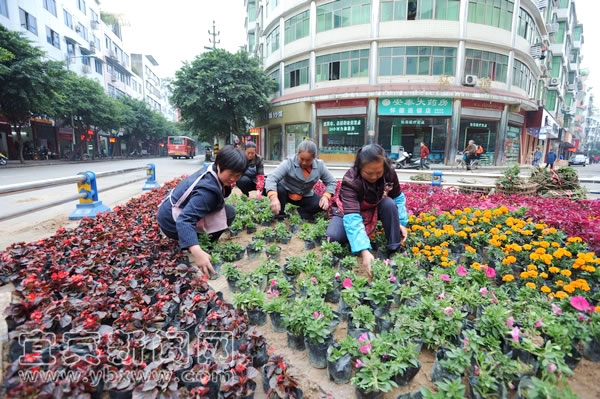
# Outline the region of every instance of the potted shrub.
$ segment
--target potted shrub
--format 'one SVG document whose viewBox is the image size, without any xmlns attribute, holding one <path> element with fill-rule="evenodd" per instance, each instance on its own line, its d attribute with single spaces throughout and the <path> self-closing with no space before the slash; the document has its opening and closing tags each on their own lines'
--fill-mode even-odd
<svg viewBox="0 0 600 399">
<path fill-rule="evenodd" d="M 395 344 L 391 362 L 391 367 L 394 374 L 394 381 L 400 386 L 408 385 L 411 380 L 415 377 L 421 368 L 421 364 L 418 359 L 419 352 L 417 349 L 417 345 L 413 343 L 399 342 L 394 342 L 391 344 Z"/>
<path fill-rule="evenodd" d="M 306 250 L 310 250 L 315 248 L 316 244 L 315 239 L 315 231 L 313 225 L 306 223 L 304 223 L 301 227 L 298 235 L 300 239 L 304 240 Z"/>
<path fill-rule="evenodd" d="M 281 248 L 275 244 L 270 244 L 266 249 L 266 253 L 269 258 L 274 260 L 278 262 L 280 258 Z"/>
<path fill-rule="evenodd" d="M 221 266 L 223 262 L 222 258 L 220 254 L 216 252 L 215 252 L 211 254 L 211 263 L 215 272 L 215 274 L 211 273 L 209 277 L 210 280 L 215 280 L 219 277 L 220 273 Z"/>
<path fill-rule="evenodd" d="M 291 233 L 289 233 L 285 224 L 280 222 L 275 227 L 275 238 L 278 243 L 284 244 L 288 244 L 291 239 Z"/>
<path fill-rule="evenodd" d="M 252 359 L 247 355 L 236 351 L 233 355 L 228 357 L 226 363 L 220 367 L 220 373 L 226 378 L 221 385 L 219 394 L 219 398 L 226 399 L 242 398 L 247 399 L 253 399 L 257 383 L 253 380 L 258 376 L 258 371 L 252 365 Z"/>
<path fill-rule="evenodd" d="M 258 239 L 249 243 L 246 249 L 247 251 L 248 259 L 255 259 L 258 255 L 260 253 L 264 250 L 266 246 L 266 242 L 262 239 Z"/>
<path fill-rule="evenodd" d="M 298 275 L 304 270 L 304 263 L 301 257 L 288 257 L 283 269 L 284 274 L 289 281 L 293 283 Z"/>
<path fill-rule="evenodd" d="M 362 356 L 357 360 L 358 366 L 355 375 L 351 380 L 356 387 L 356 397 L 359 399 L 378 399 L 383 398 L 384 393 L 393 390 L 397 385 L 393 379 L 393 372 L 387 363 L 383 362 L 378 354 L 372 352 L 367 356 Z"/>
<path fill-rule="evenodd" d="M 465 371 L 471 363 L 471 354 L 459 348 L 455 348 L 451 350 L 443 347 L 438 349 L 431 374 L 431 379 L 433 382 L 456 379 L 461 379 Z"/>
<path fill-rule="evenodd" d="M 246 226 L 246 230 L 248 234 L 254 234 L 257 230 L 257 224 L 252 221 L 250 221 L 245 224 Z"/>
<path fill-rule="evenodd" d="M 257 331 L 254 327 L 247 332 L 246 337 L 246 342 L 240 345 L 239 350 L 247 354 L 252 357 L 253 361 L 253 367 L 260 368 L 267 362 L 268 358 L 266 344 L 266 340 L 263 334 Z"/>
<path fill-rule="evenodd" d="M 294 286 L 287 280 L 283 274 L 279 274 L 269 281 L 268 284 L 269 291 L 266 292 L 276 296 L 287 297 L 294 298 L 295 294 Z"/>
<path fill-rule="evenodd" d="M 340 260 L 339 267 L 343 270 L 351 270 L 355 267 L 357 266 L 357 258 L 354 256 L 346 256 Z"/>
<path fill-rule="evenodd" d="M 301 217 L 297 214 L 291 214 L 289 218 L 290 231 L 292 234 L 296 234 L 298 232 L 300 224 L 301 224 Z"/>
<path fill-rule="evenodd" d="M 270 226 L 274 216 L 272 211 L 269 207 L 263 210 L 263 211 L 256 215 L 256 221 L 264 226 Z"/>
<path fill-rule="evenodd" d="M 225 277 L 229 286 L 230 291 L 235 292 L 236 288 L 236 283 L 241 277 L 241 272 L 234 264 L 230 263 L 223 264 L 223 274 Z"/>
<path fill-rule="evenodd" d="M 290 305 L 290 310 L 283 315 L 283 323 L 287 331 L 287 344 L 291 349 L 300 350 L 305 350 L 304 333 L 306 316 L 306 312 L 311 311 L 299 306 L 298 300 Z"/>
<path fill-rule="evenodd" d="M 337 344 L 330 345 L 327 351 L 327 366 L 329 378 L 336 383 L 343 384 L 350 382 L 352 375 L 352 359 L 359 354 L 359 345 L 357 340 L 349 336 L 347 336 Z"/>
<path fill-rule="evenodd" d="M 324 314 L 316 310 L 310 317 L 306 318 L 304 330 L 305 338 L 305 344 L 308 350 L 308 358 L 311 365 L 316 368 L 323 368 L 327 367 L 327 360 L 326 353 L 332 338 L 329 328 L 329 321 Z"/>
<path fill-rule="evenodd" d="M 288 366 L 282 356 L 278 355 L 274 355 L 269 358 L 267 363 L 263 367 L 262 375 L 263 385 L 263 389 L 268 399 L 301 399 L 303 396 L 303 392 L 298 386 L 297 381 L 288 372 Z"/>
<path fill-rule="evenodd" d="M 387 278 L 385 279 L 374 280 L 371 285 L 366 291 L 366 299 L 370 301 L 373 309 L 381 308 L 385 311 L 388 311 L 391 304 L 392 298 L 392 293 L 394 292 L 395 286 Z"/>
<path fill-rule="evenodd" d="M 265 293 L 255 288 L 251 288 L 248 292 L 241 292 L 233 295 L 233 303 L 236 308 L 247 312 L 250 325 L 264 325 L 266 322 L 266 314 L 263 309 L 265 302 Z"/>
<path fill-rule="evenodd" d="M 371 308 L 366 305 L 359 305 L 353 309 L 349 318 L 348 323 L 348 335 L 356 339 L 358 339 L 362 334 L 367 333 L 372 331 L 375 325 L 375 317 Z"/>
<path fill-rule="evenodd" d="M 283 315 L 289 311 L 291 306 L 287 298 L 281 296 L 276 298 L 269 303 L 265 305 L 265 310 L 269 315 L 271 320 L 271 324 L 274 331 L 279 332 L 285 332 L 286 328 L 283 324 Z"/>
<path fill-rule="evenodd" d="M 238 219 L 236 221 L 235 219 L 229 228 L 230 234 L 233 237 L 237 236 L 243 229 L 244 228 L 242 220 Z"/>
</svg>

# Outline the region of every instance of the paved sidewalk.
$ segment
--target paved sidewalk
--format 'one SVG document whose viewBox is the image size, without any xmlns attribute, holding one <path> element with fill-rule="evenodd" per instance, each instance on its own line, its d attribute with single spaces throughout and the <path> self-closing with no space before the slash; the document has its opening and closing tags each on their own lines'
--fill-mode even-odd
<svg viewBox="0 0 600 399">
<path fill-rule="evenodd" d="M 25 167 L 46 166 L 68 164 L 96 163 L 106 162 L 134 160 L 149 160 L 159 158 L 168 158 L 166 157 L 149 156 L 151 157 L 132 157 L 128 158 L 126 157 L 102 158 L 84 160 L 76 160 L 76 161 L 60 159 L 52 160 L 26 160 L 23 164 L 16 160 L 9 160 L 6 166 L 0 166 L 0 169 L 5 168 L 20 168 Z"/>
</svg>

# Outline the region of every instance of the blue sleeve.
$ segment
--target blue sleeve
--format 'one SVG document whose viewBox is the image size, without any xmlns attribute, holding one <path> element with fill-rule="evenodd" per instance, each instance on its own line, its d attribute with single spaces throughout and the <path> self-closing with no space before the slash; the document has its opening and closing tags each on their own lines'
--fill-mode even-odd
<svg viewBox="0 0 600 399">
<path fill-rule="evenodd" d="M 352 252 L 356 254 L 363 250 L 371 250 L 370 240 L 366 233 L 362 217 L 357 213 L 352 213 L 343 216 L 343 225 L 351 247 Z"/>
<path fill-rule="evenodd" d="M 405 206 L 406 199 L 404 193 L 401 193 L 401 194 L 393 199 L 396 204 L 398 209 L 398 213 L 401 225 L 406 227 L 408 223 L 408 215 L 406 209 L 406 204 Z"/>
<path fill-rule="evenodd" d="M 216 193 L 206 189 L 200 189 L 193 192 L 183 210 L 176 221 L 176 227 L 179 240 L 179 244 L 182 249 L 187 248 L 193 245 L 198 245 L 198 235 L 196 229 L 196 225 L 198 221 L 208 214 L 216 210 L 217 202 L 218 199 Z"/>
</svg>

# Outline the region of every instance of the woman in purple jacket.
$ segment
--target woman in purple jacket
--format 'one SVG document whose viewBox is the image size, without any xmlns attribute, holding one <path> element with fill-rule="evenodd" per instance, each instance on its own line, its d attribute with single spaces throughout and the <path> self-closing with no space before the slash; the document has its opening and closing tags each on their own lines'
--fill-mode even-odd
<svg viewBox="0 0 600 399">
<path fill-rule="evenodd" d="M 405 205 L 405 197 L 401 190 L 398 178 L 383 148 L 377 144 L 371 144 L 363 147 L 358 151 L 354 166 L 346 172 L 343 179 L 339 198 L 332 206 L 333 217 L 327 231 L 327 235 L 331 241 L 343 243 L 349 242 L 353 253 L 360 254 L 369 274 L 371 262 L 375 259 L 372 254 L 369 236 L 375 231 L 377 221 L 381 219 L 388 243 L 387 247 L 388 251 L 393 252 L 399 249 L 406 239 L 408 218 Z"/>
</svg>

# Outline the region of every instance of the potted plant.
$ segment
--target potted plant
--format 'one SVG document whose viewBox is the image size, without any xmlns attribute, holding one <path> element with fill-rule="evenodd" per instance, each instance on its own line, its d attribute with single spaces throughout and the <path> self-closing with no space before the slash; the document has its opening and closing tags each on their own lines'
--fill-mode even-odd
<svg viewBox="0 0 600 399">
<path fill-rule="evenodd" d="M 283 324 L 286 328 L 287 332 L 287 344 L 291 349 L 300 350 L 305 350 L 305 345 L 304 338 L 305 322 L 307 317 L 306 312 L 311 311 L 299 306 L 298 300 L 290 305 L 290 310 L 283 315 Z"/>
<path fill-rule="evenodd" d="M 253 361 L 253 367 L 260 368 L 267 362 L 268 358 L 266 344 L 266 340 L 263 334 L 254 328 L 252 328 L 247 332 L 246 337 L 246 342 L 240 345 L 239 350 L 247 354 L 252 357 Z"/>
<path fill-rule="evenodd" d="M 258 254 L 264 250 L 266 246 L 266 242 L 262 239 L 258 239 L 249 243 L 246 249 L 247 251 L 248 259 L 255 259 L 258 255 Z"/>
<path fill-rule="evenodd" d="M 338 343 L 330 345 L 327 351 L 327 366 L 329 378 L 336 383 L 340 384 L 344 384 L 349 382 L 352 376 L 352 359 L 359 354 L 359 344 L 357 340 L 349 336 L 347 336 Z"/>
<path fill-rule="evenodd" d="M 332 338 L 329 328 L 329 321 L 324 314 L 316 310 L 311 316 L 306 318 L 304 330 L 305 338 L 305 344 L 308 350 L 308 358 L 311 365 L 316 368 L 323 368 L 327 367 L 327 360 L 326 353 Z"/>
<path fill-rule="evenodd" d="M 357 266 L 357 260 L 355 256 L 347 256 L 343 258 L 342 258 L 339 263 L 340 269 L 345 270 L 351 270 L 355 267 Z"/>
<path fill-rule="evenodd" d="M 272 211 L 270 208 L 266 208 L 256 216 L 256 218 L 257 222 L 262 224 L 264 226 L 268 226 L 270 225 L 272 221 L 274 216 Z"/>
<path fill-rule="evenodd" d="M 288 244 L 291 239 L 291 233 L 288 232 L 287 229 L 286 225 L 284 223 L 280 222 L 275 227 L 275 238 L 278 243 L 284 244 Z"/>
<path fill-rule="evenodd" d="M 306 223 L 304 223 L 301 227 L 298 235 L 300 239 L 304 240 L 305 245 L 305 249 L 308 250 L 314 249 L 316 245 L 315 236 L 314 234 L 315 232 L 313 225 Z"/>
<path fill-rule="evenodd" d="M 263 309 L 265 302 L 265 293 L 255 288 L 251 288 L 248 292 L 241 292 L 233 295 L 233 303 L 236 308 L 247 312 L 250 325 L 264 325 L 266 322 L 266 314 Z"/>
<path fill-rule="evenodd" d="M 243 223 L 240 219 L 236 219 L 238 220 L 234 220 L 230 227 L 229 226 L 230 235 L 233 237 L 237 236 L 243 229 L 244 228 Z"/>
<path fill-rule="evenodd" d="M 283 269 L 284 274 L 289 281 L 293 283 L 296 278 L 304 269 L 304 263 L 301 257 L 292 257 L 288 257 Z"/>
<path fill-rule="evenodd" d="M 184 372 L 181 377 L 182 384 L 188 389 L 190 398 L 200 398 L 217 399 L 219 394 L 221 380 L 219 375 L 217 372 L 217 365 L 213 360 L 205 363 L 197 363 L 188 371 Z"/>
<path fill-rule="evenodd" d="M 296 234 L 298 232 L 300 224 L 301 224 L 301 217 L 297 214 L 291 214 L 289 218 L 290 231 L 292 234 Z"/>
<path fill-rule="evenodd" d="M 387 278 L 385 279 L 374 280 L 371 285 L 366 291 L 366 299 L 370 301 L 374 309 L 381 308 L 387 311 L 391 304 L 392 298 L 392 294 L 394 291 L 395 287 Z"/>
<path fill-rule="evenodd" d="M 459 348 L 455 348 L 451 350 L 447 348 L 442 347 L 436 352 L 436 356 L 431 374 L 431 379 L 433 382 L 456 379 L 461 379 L 465 371 L 471 363 L 471 354 Z"/>
<path fill-rule="evenodd" d="M 236 285 L 237 281 L 241 278 L 241 272 L 234 264 L 230 263 L 223 264 L 223 274 L 225 277 L 229 286 L 230 292 L 236 292 Z"/>
<path fill-rule="evenodd" d="M 398 342 L 393 339 L 394 349 L 392 352 L 391 366 L 394 373 L 394 381 L 400 386 L 408 385 L 411 380 L 415 377 L 421 368 L 421 364 L 418 359 L 419 352 L 416 344 L 408 342 Z"/>
<path fill-rule="evenodd" d="M 378 399 L 383 398 L 384 393 L 388 392 L 397 387 L 397 385 L 393 379 L 393 372 L 387 363 L 383 362 L 378 354 L 370 353 L 369 355 L 360 357 L 357 362 L 360 367 L 357 368 L 355 375 L 351 380 L 356 387 L 356 397 L 359 399 Z"/>
<path fill-rule="evenodd" d="M 218 252 L 215 252 L 211 254 L 211 263 L 215 272 L 216 273 L 211 273 L 209 277 L 210 280 L 215 280 L 219 277 L 220 273 L 220 269 L 223 262 L 223 260 L 221 256 Z"/>
<path fill-rule="evenodd" d="M 348 323 L 348 335 L 356 339 L 358 339 L 362 334 L 367 333 L 372 331 L 375 325 L 375 317 L 371 308 L 366 305 L 359 305 L 353 309 L 349 318 Z"/>
<path fill-rule="evenodd" d="M 265 305 L 265 310 L 269 315 L 271 320 L 271 324 L 274 331 L 279 332 L 285 332 L 286 328 L 283 324 L 283 315 L 289 312 L 291 306 L 287 298 L 281 296 L 272 300 L 272 301 Z"/>
<path fill-rule="evenodd" d="M 226 378 L 221 385 L 219 397 L 222 399 L 232 399 L 236 398 L 253 399 L 257 383 L 253 380 L 258 376 L 258 371 L 252 365 L 252 360 L 247 354 L 236 352 L 228 357 L 226 363 L 220 367 L 220 373 Z"/>
<path fill-rule="evenodd" d="M 257 230 L 257 225 L 253 221 L 249 221 L 244 225 L 246 226 L 246 230 L 248 234 L 254 234 Z"/>
<path fill-rule="evenodd" d="M 266 249 L 266 253 L 269 258 L 274 260 L 278 262 L 280 258 L 281 248 L 275 244 L 270 244 Z"/>
<path fill-rule="evenodd" d="M 274 355 L 269 358 L 267 363 L 263 367 L 262 375 L 263 385 L 263 389 L 268 399 L 300 399 L 303 397 L 303 393 L 294 377 L 291 376 L 288 372 L 289 368 L 283 357 L 279 355 Z"/>
</svg>

